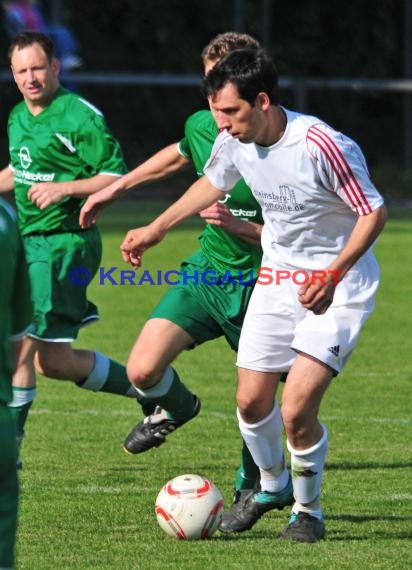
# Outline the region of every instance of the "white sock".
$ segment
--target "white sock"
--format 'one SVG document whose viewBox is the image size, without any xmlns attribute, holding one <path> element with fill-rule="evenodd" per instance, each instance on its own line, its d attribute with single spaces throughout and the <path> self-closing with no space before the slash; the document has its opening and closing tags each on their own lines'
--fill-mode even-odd
<svg viewBox="0 0 412 570">
<path fill-rule="evenodd" d="M 261 487 L 262 491 L 279 492 L 283 490 L 287 485 L 289 478 L 289 474 L 286 468 L 281 436 L 283 429 L 283 425 L 279 407 L 276 401 L 274 407 L 271 413 L 264 419 L 254 424 L 248 424 L 242 419 L 238 409 L 237 414 L 241 434 L 256 464 L 259 467 L 261 476 Z"/>
<path fill-rule="evenodd" d="M 17 387 L 13 386 L 13 400 L 7 405 L 12 408 L 16 408 L 21 407 L 31 402 L 35 399 L 37 392 L 36 387 L 27 388 Z"/>
<path fill-rule="evenodd" d="M 296 514 L 300 511 L 306 512 L 318 518 L 322 518 L 322 511 L 320 505 L 320 492 L 323 475 L 324 466 L 328 445 L 328 433 L 325 426 L 321 425 L 323 432 L 321 439 L 311 448 L 304 450 L 295 450 L 287 440 L 287 445 L 288 449 L 291 454 L 291 465 L 295 502 L 292 511 Z"/>
<path fill-rule="evenodd" d="M 105 355 L 99 352 L 94 352 L 95 358 L 95 362 L 93 368 L 88 376 L 85 381 L 81 384 L 81 388 L 93 391 L 99 391 L 105 383 L 108 377 L 110 365 L 110 359 Z"/>
<path fill-rule="evenodd" d="M 163 376 L 159 382 L 153 386 L 149 388 L 143 390 L 139 388 L 135 388 L 138 394 L 143 397 L 150 399 L 155 399 L 165 395 L 169 392 L 173 382 L 174 376 L 174 372 L 172 367 L 168 366 Z"/>
</svg>

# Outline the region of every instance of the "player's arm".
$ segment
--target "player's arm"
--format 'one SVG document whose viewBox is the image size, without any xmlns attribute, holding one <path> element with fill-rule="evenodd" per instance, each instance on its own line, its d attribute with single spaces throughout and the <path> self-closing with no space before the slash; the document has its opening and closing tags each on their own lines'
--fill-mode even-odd
<svg viewBox="0 0 412 570">
<path fill-rule="evenodd" d="M 382 230 L 386 222 L 387 214 L 385 206 L 382 205 L 370 213 L 365 215 L 359 216 L 357 221 L 345 246 L 330 266 L 326 268 L 327 277 L 323 280 L 314 280 L 314 283 L 309 282 L 300 288 L 299 295 L 299 300 L 306 309 L 312 310 L 317 314 L 321 314 L 325 312 L 332 303 L 334 293 L 337 283 L 343 279 L 345 275 L 350 269 L 366 252 L 373 244 Z"/>
<path fill-rule="evenodd" d="M 14 181 L 13 172 L 9 166 L 7 166 L 7 167 L 0 171 L 0 193 L 4 193 L 13 190 L 14 185 Z"/>
<path fill-rule="evenodd" d="M 120 195 L 129 190 L 157 181 L 164 179 L 180 171 L 190 163 L 190 160 L 182 155 L 178 150 L 178 144 L 174 143 L 160 150 L 147 160 L 122 177 L 116 180 L 99 192 L 95 193 L 87 199 L 80 212 L 80 224 L 84 227 L 88 227 L 96 221 L 102 210 Z"/>
<path fill-rule="evenodd" d="M 117 193 L 127 190 L 149 183 L 164 179 L 178 172 L 192 162 L 178 151 L 178 143 L 173 143 L 159 151 L 140 165 L 121 178 L 118 185 L 120 189 Z"/>
<path fill-rule="evenodd" d="M 255 245 L 260 245 L 261 241 L 261 234 L 263 226 L 260 224 L 246 220 L 242 220 L 233 215 L 228 207 L 224 204 L 218 202 L 200 212 L 200 217 L 210 224 L 219 226 L 226 231 L 243 239 L 246 241 Z"/>
<path fill-rule="evenodd" d="M 175 202 L 149 225 L 129 231 L 121 245 L 123 259 L 134 267 L 140 267 L 142 262 L 142 256 L 145 250 L 155 245 L 161 241 L 169 230 L 190 216 L 196 214 L 219 200 L 222 196 L 222 192 L 212 185 L 205 175 L 192 185 L 179 200 Z"/>
<path fill-rule="evenodd" d="M 106 174 L 98 174 L 90 178 L 66 181 L 62 182 L 49 182 L 33 184 L 28 193 L 28 197 L 41 211 L 50 205 L 59 202 L 66 197 L 83 198 L 95 193 L 102 189 L 112 182 L 114 175 Z"/>
</svg>

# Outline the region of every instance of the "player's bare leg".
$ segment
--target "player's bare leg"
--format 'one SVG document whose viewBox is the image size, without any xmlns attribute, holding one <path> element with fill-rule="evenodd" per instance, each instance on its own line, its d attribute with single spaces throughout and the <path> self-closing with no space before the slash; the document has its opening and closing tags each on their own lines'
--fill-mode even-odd
<svg viewBox="0 0 412 570">
<path fill-rule="evenodd" d="M 292 515 L 288 526 L 279 536 L 280 538 L 303 542 L 315 542 L 325 537 L 325 527 L 320 502 L 320 492 L 328 441 L 327 429 L 318 421 L 319 408 L 323 396 L 333 377 L 334 373 L 329 367 L 305 354 L 298 354 L 288 376 L 288 380 L 283 393 L 282 413 L 287 439 L 287 446 L 291 456 L 291 464 L 295 501 L 292 510 Z"/>
<path fill-rule="evenodd" d="M 17 343 L 13 343 L 13 348 L 17 353 L 12 355 L 15 363 L 15 373 L 13 376 L 13 399 L 9 406 L 15 415 L 17 427 L 17 441 L 19 449 L 24 437 L 25 430 L 24 430 L 29 411 L 32 405 L 36 395 L 36 377 L 34 363 L 34 357 L 37 347 L 37 342 L 25 336 L 19 344 L 19 350 L 17 350 Z M 17 466 L 20 470 L 23 465 L 19 454 Z"/>
<path fill-rule="evenodd" d="M 155 318 L 148 320 L 142 330 L 129 356 L 127 368 L 129 379 L 141 396 L 157 405 L 155 412 L 146 418 L 133 429 L 126 438 L 124 445 L 125 450 L 130 453 L 141 453 L 164 443 L 167 435 L 197 415 L 200 409 L 200 401 L 180 380 L 175 370 L 170 365 L 181 352 L 195 343 L 194 339 L 180 327 L 167 319 Z"/>
<path fill-rule="evenodd" d="M 130 397 L 137 400 L 142 408 L 144 415 L 153 411 L 155 407 L 143 401 L 138 395 L 128 379 L 125 366 L 103 354 L 99 352 L 81 349 L 74 349 L 70 342 L 48 342 L 40 341 L 35 360 L 37 370 L 47 377 L 74 382 L 78 387 L 95 392 L 102 392 Z"/>
</svg>

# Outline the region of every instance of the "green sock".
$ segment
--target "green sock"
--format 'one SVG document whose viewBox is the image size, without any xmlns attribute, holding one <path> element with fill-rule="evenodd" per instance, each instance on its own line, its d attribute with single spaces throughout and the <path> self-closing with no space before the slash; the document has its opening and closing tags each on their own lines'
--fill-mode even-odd
<svg viewBox="0 0 412 570">
<path fill-rule="evenodd" d="M 36 394 L 36 387 L 26 388 L 13 386 L 13 399 L 9 406 L 13 413 L 16 419 L 17 429 L 17 434 L 18 438 L 22 438 L 24 435 L 24 427 L 27 420 L 28 414 Z"/>
<path fill-rule="evenodd" d="M 141 406 L 145 416 L 154 412 L 155 405 L 138 394 L 136 390 L 129 381 L 127 375 L 125 366 L 115 361 L 100 353 L 95 352 L 95 364 L 89 376 L 83 381 L 76 383 L 78 387 L 85 389 L 130 397 L 136 399 Z"/>
<path fill-rule="evenodd" d="M 249 450 L 244 441 L 243 442 L 241 457 L 241 464 L 237 470 L 235 478 L 235 489 L 238 490 L 252 489 L 256 486 L 256 482 L 260 480 L 260 471 L 258 467 L 255 463 L 253 459 Z"/>
<path fill-rule="evenodd" d="M 151 389 L 140 392 L 145 392 L 144 397 L 162 407 L 169 415 L 171 419 L 185 419 L 193 415 L 194 407 L 194 402 L 193 393 L 187 389 L 185 385 L 181 382 L 179 377 L 175 370 L 170 368 L 168 371 L 172 371 L 173 377 L 170 387 L 166 394 L 159 396 L 151 397 L 150 395 Z M 157 386 L 153 388 L 156 390 Z"/>
<path fill-rule="evenodd" d="M 105 381 L 99 391 L 132 397 L 137 398 L 137 392 L 131 384 L 128 379 L 125 366 L 113 360 L 109 359 L 109 370 Z"/>
</svg>

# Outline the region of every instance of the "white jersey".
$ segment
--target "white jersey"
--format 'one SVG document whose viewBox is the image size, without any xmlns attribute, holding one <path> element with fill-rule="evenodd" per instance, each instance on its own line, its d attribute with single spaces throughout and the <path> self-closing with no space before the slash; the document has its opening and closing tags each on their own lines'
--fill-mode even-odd
<svg viewBox="0 0 412 570">
<path fill-rule="evenodd" d="M 316 117 L 301 114 L 285 109 L 287 124 L 284 136 L 272 146 L 264 147 L 254 143 L 242 143 L 224 130 L 216 139 L 211 156 L 203 171 L 215 187 L 225 192 L 230 190 L 240 177 L 244 179 L 261 205 L 265 225 L 262 234 L 262 244 L 265 256 L 277 266 L 311 270 L 325 267 L 335 259 L 345 245 L 358 217 L 369 213 L 383 204 L 383 199 L 371 181 L 364 156 L 358 145 L 348 137 L 336 131 Z"/>
</svg>

